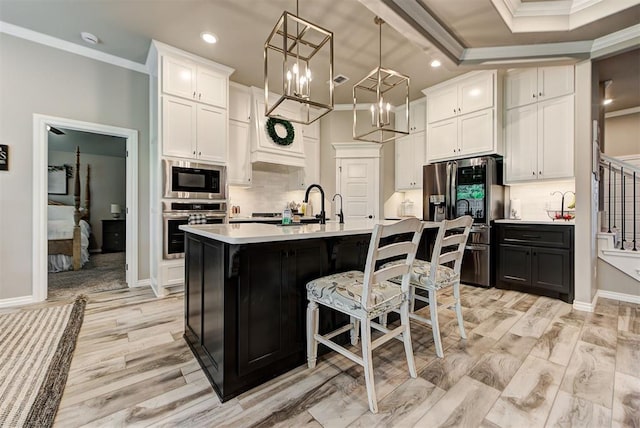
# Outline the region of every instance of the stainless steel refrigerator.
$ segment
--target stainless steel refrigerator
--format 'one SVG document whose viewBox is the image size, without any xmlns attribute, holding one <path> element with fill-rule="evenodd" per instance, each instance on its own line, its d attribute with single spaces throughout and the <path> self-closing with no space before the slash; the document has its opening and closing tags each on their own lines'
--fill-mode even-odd
<svg viewBox="0 0 640 428">
<path fill-rule="evenodd" d="M 465 215 L 471 215 L 474 219 L 462 264 L 461 281 L 465 283 L 487 287 L 493 286 L 495 281 L 495 257 L 491 248 L 492 234 L 492 221 L 504 217 L 504 187 L 502 183 L 502 158 L 489 156 L 438 163 L 424 166 L 423 173 L 423 219 L 429 221 L 440 221 L 444 219 L 452 219 Z M 430 234 L 427 239 L 432 247 L 435 234 Z"/>
</svg>

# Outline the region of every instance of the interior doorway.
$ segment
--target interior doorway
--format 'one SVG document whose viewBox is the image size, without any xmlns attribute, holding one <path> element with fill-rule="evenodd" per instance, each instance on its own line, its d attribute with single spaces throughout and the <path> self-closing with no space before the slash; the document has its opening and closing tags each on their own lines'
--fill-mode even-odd
<svg viewBox="0 0 640 428">
<path fill-rule="evenodd" d="M 47 227 L 48 243 L 47 278 L 49 299 L 64 299 L 83 293 L 112 290 L 126 287 L 126 219 L 122 212 L 126 205 L 126 138 L 49 126 L 48 143 L 48 195 L 47 208 L 48 218 Z M 64 243 L 73 242 L 74 211 L 75 185 L 79 185 L 78 193 L 81 212 L 80 225 L 80 269 L 74 270 L 72 255 L 64 253 Z M 79 160 L 79 167 L 76 171 L 75 160 Z"/>
<path fill-rule="evenodd" d="M 49 177 L 49 138 L 51 129 L 62 130 L 71 133 L 86 133 L 99 134 L 107 138 L 121 138 L 124 142 L 126 171 L 124 204 L 113 200 L 115 195 L 107 196 L 103 195 L 107 200 L 94 193 L 92 207 L 97 199 L 101 199 L 98 215 L 106 220 L 113 217 L 112 211 L 120 211 L 119 220 L 124 223 L 126 238 L 124 245 L 125 273 L 126 284 L 130 287 L 137 285 L 138 271 L 137 261 L 138 257 L 138 213 L 137 201 L 138 197 L 137 174 L 138 142 L 137 131 L 129 129 L 35 114 L 34 119 L 34 140 L 33 189 L 34 219 L 33 226 L 34 248 L 33 282 L 32 286 L 34 301 L 46 300 L 48 293 L 48 227 Z M 94 249 L 103 244 L 102 237 L 94 242 Z M 81 160 L 81 172 L 85 172 L 87 162 Z M 102 227 L 102 218 L 95 218 L 100 221 L 100 230 Z"/>
</svg>

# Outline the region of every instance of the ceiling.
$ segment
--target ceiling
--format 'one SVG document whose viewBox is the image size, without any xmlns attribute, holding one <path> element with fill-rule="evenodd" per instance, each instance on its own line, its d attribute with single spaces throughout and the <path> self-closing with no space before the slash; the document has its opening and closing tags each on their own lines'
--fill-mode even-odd
<svg viewBox="0 0 640 428">
<path fill-rule="evenodd" d="M 100 43 L 91 48 L 141 64 L 145 62 L 151 38 L 234 68 L 231 80 L 247 85 L 263 86 L 263 43 L 284 10 L 295 13 L 295 0 L 165 0 L 161 1 L 127 0 L 116 1 L 98 0 L 89 1 L 61 0 L 0 0 L 0 21 L 15 25 L 87 47 L 80 39 L 80 31 L 88 31 L 99 37 Z M 491 0 L 301 0 L 299 11 L 301 17 L 334 32 L 334 75 L 343 74 L 351 79 L 335 89 L 336 103 L 352 103 L 352 85 L 378 65 L 378 27 L 373 23 L 374 11 L 381 5 L 395 1 L 418 4 L 425 8 L 466 48 L 586 40 L 591 40 L 640 22 L 640 1 L 633 7 L 571 31 L 511 33 Z M 423 89 L 468 71 L 470 67 L 460 67 L 454 62 L 448 61 L 434 43 L 427 40 L 421 43 L 409 42 L 395 24 L 383 26 L 382 65 L 411 76 L 411 99 L 419 98 Z M 201 31 L 211 31 L 218 35 L 220 41 L 214 45 L 206 45 L 199 37 Z M 443 59 L 444 66 L 434 69 L 429 64 L 435 58 Z"/>
</svg>

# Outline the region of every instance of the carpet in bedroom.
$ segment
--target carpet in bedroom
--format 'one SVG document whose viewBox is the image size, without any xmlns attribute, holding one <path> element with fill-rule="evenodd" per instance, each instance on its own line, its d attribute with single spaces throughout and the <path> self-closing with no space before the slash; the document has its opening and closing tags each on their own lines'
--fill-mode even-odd
<svg viewBox="0 0 640 428">
<path fill-rule="evenodd" d="M 78 271 L 68 271 L 53 273 L 48 273 L 48 299 L 62 299 L 76 296 L 80 294 L 119 289 L 127 287 L 125 277 L 125 252 L 118 252 L 120 253 L 91 254 L 89 261 Z"/>
</svg>

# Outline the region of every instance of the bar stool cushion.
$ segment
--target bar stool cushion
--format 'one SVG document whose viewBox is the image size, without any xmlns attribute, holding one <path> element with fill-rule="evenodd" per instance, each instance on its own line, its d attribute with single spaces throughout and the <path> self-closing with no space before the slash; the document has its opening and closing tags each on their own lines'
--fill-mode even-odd
<svg viewBox="0 0 640 428">
<path fill-rule="evenodd" d="M 414 285 L 421 288 L 438 290 L 454 284 L 459 279 L 459 275 L 451 268 L 442 265 L 438 265 L 436 275 L 436 284 L 432 284 L 429 280 L 431 268 L 431 262 L 416 259 L 413 263 L 410 280 Z M 395 262 L 392 261 L 382 266 L 386 267 L 400 263 L 403 261 Z M 398 277 L 396 281 L 401 280 Z"/>
<path fill-rule="evenodd" d="M 371 300 L 371 306 L 367 308 L 362 307 L 361 301 L 364 273 L 359 271 L 349 271 L 330 275 L 310 281 L 306 286 L 309 298 L 323 304 L 340 310 L 350 315 L 374 317 L 387 312 L 391 309 L 398 306 L 407 298 L 407 294 L 403 293 L 400 286 L 389 281 L 385 281 L 372 285 Z"/>
</svg>

